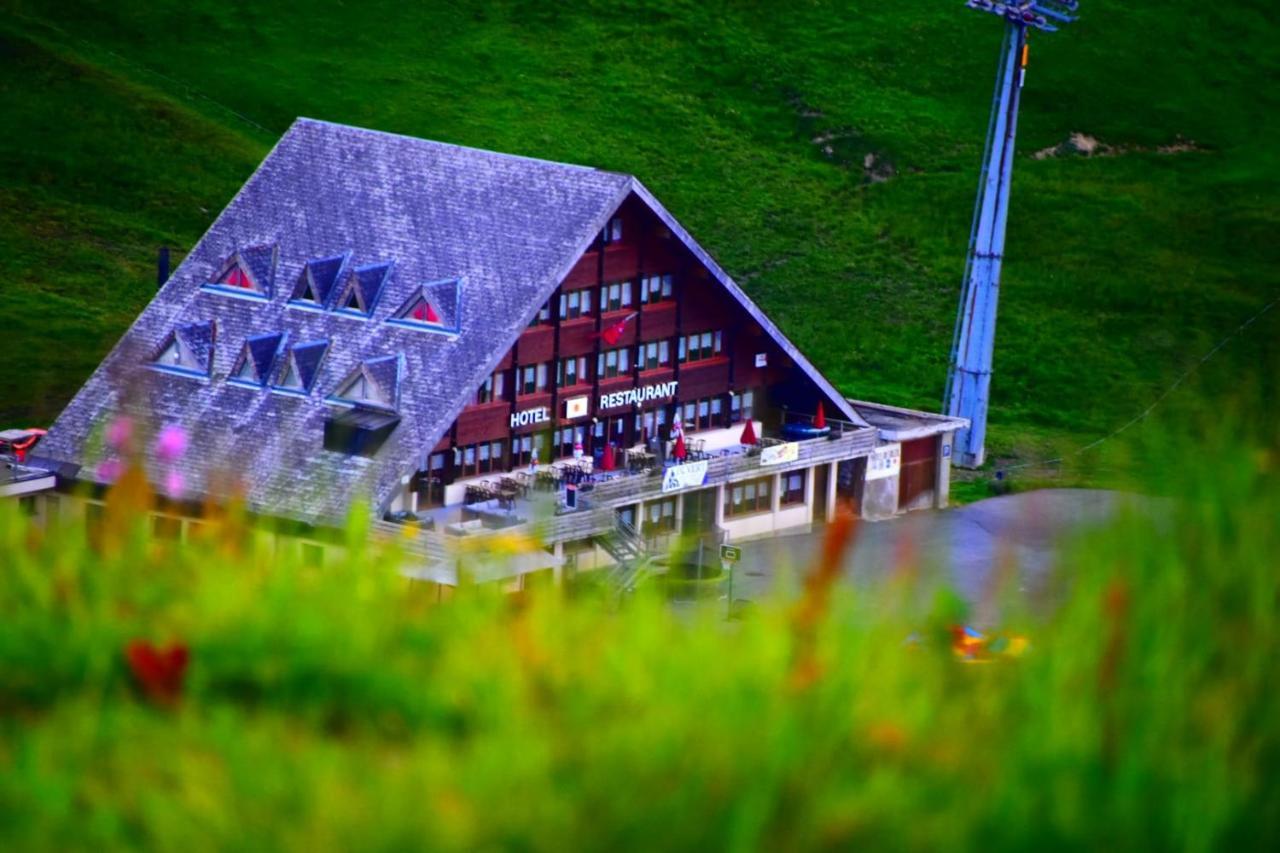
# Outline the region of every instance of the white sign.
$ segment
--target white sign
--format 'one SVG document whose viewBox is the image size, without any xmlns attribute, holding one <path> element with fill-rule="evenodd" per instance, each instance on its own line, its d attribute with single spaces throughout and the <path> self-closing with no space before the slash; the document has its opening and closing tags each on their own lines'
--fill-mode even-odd
<svg viewBox="0 0 1280 853">
<path fill-rule="evenodd" d="M 565 402 L 565 417 L 570 420 L 586 416 L 589 411 L 589 398 L 585 395 L 567 399 Z"/>
<path fill-rule="evenodd" d="M 642 404 L 652 400 L 669 398 L 675 395 L 678 385 L 677 381 L 667 382 L 600 395 L 599 404 L 600 409 L 608 409 L 629 404 Z"/>
<path fill-rule="evenodd" d="M 897 476 L 900 472 L 901 444 L 894 443 L 875 448 L 868 458 L 866 474 L 867 481 Z"/>
<path fill-rule="evenodd" d="M 768 357 L 767 353 L 756 353 L 754 363 L 756 368 L 762 368 L 767 366 Z"/>
<path fill-rule="evenodd" d="M 692 487 L 704 485 L 708 471 L 708 460 L 700 460 L 670 467 L 664 473 L 662 492 L 666 493 Z"/>
<path fill-rule="evenodd" d="M 541 407 L 512 413 L 510 417 L 510 424 L 511 428 L 515 428 L 527 426 L 532 424 L 548 422 L 550 419 L 547 407 Z"/>
<path fill-rule="evenodd" d="M 760 455 L 760 464 L 764 466 L 777 465 L 798 460 L 799 446 L 797 442 L 790 442 L 782 444 L 770 446 L 763 448 Z"/>
</svg>

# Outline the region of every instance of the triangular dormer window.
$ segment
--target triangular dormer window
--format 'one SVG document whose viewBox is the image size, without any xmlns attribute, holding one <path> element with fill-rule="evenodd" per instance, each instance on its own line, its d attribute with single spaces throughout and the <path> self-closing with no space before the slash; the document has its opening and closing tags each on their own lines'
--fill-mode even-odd
<svg viewBox="0 0 1280 853">
<path fill-rule="evenodd" d="M 232 265 L 219 280 L 218 283 L 227 286 L 242 289 L 256 290 L 251 279 L 247 273 L 237 265 Z"/>
<path fill-rule="evenodd" d="M 296 367 L 292 359 L 288 363 L 284 374 L 280 382 L 280 387 L 293 390 L 302 390 L 303 386 Z"/>
<path fill-rule="evenodd" d="M 212 321 L 179 326 L 168 333 L 150 361 L 152 366 L 162 370 L 208 376 L 211 369 L 216 330 Z"/>
<path fill-rule="evenodd" d="M 239 368 L 234 375 L 235 379 L 245 382 L 258 383 L 258 377 L 252 359 L 248 357 L 246 349 L 246 355 L 243 359 Z"/>
<path fill-rule="evenodd" d="M 368 360 L 356 367 L 338 387 L 336 391 L 329 399 L 333 402 L 395 410 L 402 368 L 400 356 L 384 356 Z"/>
<path fill-rule="evenodd" d="M 414 288 L 407 296 L 401 306 L 387 321 L 391 324 L 420 329 L 424 331 L 454 334 L 460 332 L 461 279 L 448 279 L 433 282 Z"/>
<path fill-rule="evenodd" d="M 433 307 L 425 298 L 421 298 L 412 306 L 408 313 L 406 318 L 419 322 L 428 323 L 439 323 L 440 319 L 438 313 Z"/>
<path fill-rule="evenodd" d="M 364 308 L 360 304 L 358 294 L 355 288 L 352 288 L 349 293 L 343 308 L 364 313 Z"/>
</svg>

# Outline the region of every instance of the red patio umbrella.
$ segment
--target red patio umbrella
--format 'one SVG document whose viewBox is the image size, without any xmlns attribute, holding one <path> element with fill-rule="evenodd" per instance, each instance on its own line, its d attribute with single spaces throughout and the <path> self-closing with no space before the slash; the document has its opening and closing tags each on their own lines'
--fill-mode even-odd
<svg viewBox="0 0 1280 853">
<path fill-rule="evenodd" d="M 813 424 L 816 429 L 823 429 L 827 427 L 823 403 L 820 399 L 817 405 L 817 409 Z"/>
<path fill-rule="evenodd" d="M 683 432 L 677 436 L 677 438 L 673 452 L 673 456 L 678 460 L 682 460 L 686 458 L 687 454 Z"/>
<path fill-rule="evenodd" d="M 601 468 L 605 471 L 613 471 L 616 465 L 613 447 L 612 443 L 606 443 L 603 453 Z"/>
<path fill-rule="evenodd" d="M 754 445 L 759 442 L 754 429 L 753 420 L 748 417 L 740 438 L 740 443 L 744 445 Z"/>
</svg>

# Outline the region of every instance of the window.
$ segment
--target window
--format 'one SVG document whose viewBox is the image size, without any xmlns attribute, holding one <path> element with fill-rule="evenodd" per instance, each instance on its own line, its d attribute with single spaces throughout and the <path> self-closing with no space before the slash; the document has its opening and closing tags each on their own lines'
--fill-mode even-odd
<svg viewBox="0 0 1280 853">
<path fill-rule="evenodd" d="M 638 434 L 647 439 L 652 439 L 663 434 L 663 429 L 667 422 L 667 412 L 665 406 L 655 409 L 641 412 L 636 415 L 636 427 Z"/>
<path fill-rule="evenodd" d="M 747 515 L 771 511 L 771 487 L 772 477 L 764 477 L 758 479 L 730 484 L 725 487 L 725 496 L 724 513 L 725 517 Z"/>
<path fill-rule="evenodd" d="M 684 402 L 681 409 L 682 427 L 687 432 L 716 428 L 724 426 L 723 409 L 723 402 L 721 397 L 713 397 Z"/>
<path fill-rule="evenodd" d="M 672 298 L 673 288 L 673 276 L 668 274 L 643 277 L 641 282 L 640 299 L 642 303 L 654 303 Z"/>
<path fill-rule="evenodd" d="M 492 472 L 505 470 L 504 457 L 504 441 L 496 440 L 455 448 L 454 455 L 457 477 L 466 477 L 487 474 Z"/>
<path fill-rule="evenodd" d="M 233 264 L 219 279 L 217 283 L 225 286 L 243 289 L 254 290 L 256 289 L 251 279 L 245 271 L 237 264 Z"/>
<path fill-rule="evenodd" d="M 738 423 L 746 419 L 752 419 L 754 415 L 754 392 L 750 390 L 730 396 L 730 423 Z"/>
<path fill-rule="evenodd" d="M 602 242 L 606 244 L 616 243 L 622 240 L 622 217 L 613 217 L 609 221 L 601 233 Z"/>
<path fill-rule="evenodd" d="M 534 327 L 542 324 L 549 323 L 551 314 L 550 301 L 542 306 L 529 323 L 529 327 Z"/>
<path fill-rule="evenodd" d="M 591 381 L 588 373 L 587 360 L 585 356 L 562 359 L 557 363 L 556 385 L 560 387 L 568 387 Z"/>
<path fill-rule="evenodd" d="M 358 369 L 354 376 L 349 379 L 345 385 L 341 386 L 335 396 L 337 399 L 357 403 L 366 403 L 378 406 L 390 406 L 391 402 L 381 388 L 365 374 L 364 369 Z"/>
<path fill-rule="evenodd" d="M 664 340 L 640 344 L 637 349 L 637 363 L 642 370 L 651 370 L 670 365 L 670 346 L 669 341 Z"/>
<path fill-rule="evenodd" d="M 584 442 L 586 433 L 585 426 L 565 427 L 553 432 L 553 454 L 559 458 L 573 458 L 575 446 Z"/>
<path fill-rule="evenodd" d="M 415 322 L 437 324 L 441 322 L 438 312 L 435 309 L 425 298 L 420 298 L 412 305 L 406 315 L 401 319 L 408 319 Z"/>
<path fill-rule="evenodd" d="M 520 395 L 532 394 L 545 390 L 547 386 L 548 370 L 548 363 L 542 363 L 535 365 L 528 365 L 517 369 L 517 390 Z"/>
<path fill-rule="evenodd" d="M 573 319 L 591 313 L 591 290 L 579 290 L 560 295 L 559 313 L 560 319 Z"/>
<path fill-rule="evenodd" d="M 601 289 L 600 304 L 602 311 L 613 311 L 632 306 L 632 282 L 628 281 L 616 282 L 604 285 Z"/>
<path fill-rule="evenodd" d="M 805 486 L 806 474 L 804 470 L 781 474 L 780 504 L 786 505 L 805 504 Z"/>
<path fill-rule="evenodd" d="M 647 503 L 644 508 L 643 534 L 648 536 L 675 531 L 675 518 L 676 498 L 668 498 Z"/>
<path fill-rule="evenodd" d="M 535 453 L 539 456 L 541 462 L 543 454 L 537 452 L 541 442 L 539 437 L 534 435 L 515 436 L 511 441 L 511 468 L 515 468 L 532 464 Z"/>
<path fill-rule="evenodd" d="M 487 403 L 504 399 L 504 372 L 499 371 L 490 375 L 478 389 L 476 399 L 476 403 Z"/>
<path fill-rule="evenodd" d="M 715 331 L 691 335 L 681 338 L 679 342 L 679 361 L 688 362 L 710 359 L 720 354 L 722 342 L 721 332 Z"/>
<path fill-rule="evenodd" d="M 600 352 L 597 362 L 597 377 L 602 378 L 610 378 L 625 374 L 629 371 L 629 347 Z"/>
</svg>

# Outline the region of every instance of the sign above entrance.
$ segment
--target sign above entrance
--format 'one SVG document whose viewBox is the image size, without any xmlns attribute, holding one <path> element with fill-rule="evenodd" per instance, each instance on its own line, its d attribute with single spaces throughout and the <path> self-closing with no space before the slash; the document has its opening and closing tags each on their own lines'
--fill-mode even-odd
<svg viewBox="0 0 1280 853">
<path fill-rule="evenodd" d="M 760 455 L 760 465 L 765 466 L 782 464 L 797 461 L 798 457 L 799 446 L 797 442 L 789 442 L 783 444 L 770 446 L 763 448 Z"/>
<path fill-rule="evenodd" d="M 666 468 L 663 478 L 662 492 L 667 493 L 704 484 L 708 473 L 708 460 L 700 460 Z"/>
<path fill-rule="evenodd" d="M 548 408 L 543 407 L 514 412 L 510 415 L 510 424 L 511 428 L 517 428 L 531 425 L 532 424 L 548 422 L 550 420 Z"/>
<path fill-rule="evenodd" d="M 670 398 L 675 396 L 679 382 L 672 381 L 615 392 L 600 395 L 599 406 L 602 410 L 630 404 L 640 405 L 649 401 Z"/>
<path fill-rule="evenodd" d="M 570 398 L 565 401 L 565 418 L 571 420 L 586 416 L 589 412 L 589 396 L 581 396 Z"/>
<path fill-rule="evenodd" d="M 874 449 L 868 459 L 865 479 L 869 481 L 896 476 L 900 473 L 901 445 L 897 443 L 892 443 Z"/>
</svg>

